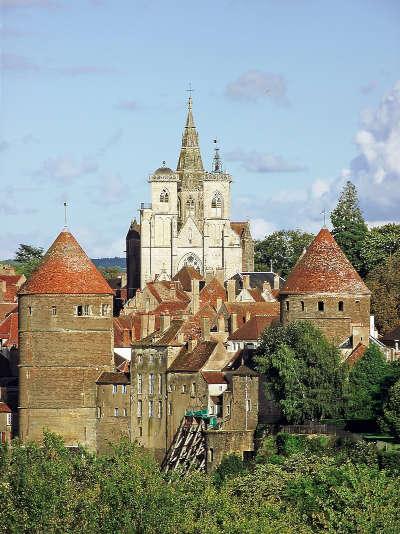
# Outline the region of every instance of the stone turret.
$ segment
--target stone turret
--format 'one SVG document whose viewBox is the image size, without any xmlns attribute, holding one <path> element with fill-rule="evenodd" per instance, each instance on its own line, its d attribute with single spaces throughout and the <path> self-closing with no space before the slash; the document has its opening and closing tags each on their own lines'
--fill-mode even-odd
<svg viewBox="0 0 400 534">
<path fill-rule="evenodd" d="M 41 441 L 44 428 L 60 434 L 68 446 L 84 445 L 94 450 L 96 446 L 96 380 L 102 371 L 110 371 L 112 367 L 112 311 L 113 293 L 109 285 L 82 249 L 70 232 L 64 230 L 59 235 L 44 257 L 40 265 L 20 291 L 19 298 L 20 391 L 19 396 L 20 438 L 24 441 L 30 440 Z"/>
<path fill-rule="evenodd" d="M 281 321 L 285 324 L 292 321 L 301 320 L 309 320 L 322 329 L 327 337 L 339 344 L 350 338 L 354 347 L 360 342 L 368 346 L 370 315 L 370 292 L 334 239 L 329 230 L 323 227 L 296 264 L 280 292 L 281 308 Z"/>
</svg>

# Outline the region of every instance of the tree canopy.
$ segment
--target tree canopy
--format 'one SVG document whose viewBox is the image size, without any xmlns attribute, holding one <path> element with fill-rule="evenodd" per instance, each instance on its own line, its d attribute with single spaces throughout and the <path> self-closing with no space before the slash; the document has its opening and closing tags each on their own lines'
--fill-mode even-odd
<svg viewBox="0 0 400 534">
<path fill-rule="evenodd" d="M 278 402 L 287 421 L 291 423 L 302 423 L 308 420 L 319 420 L 325 417 L 335 417 L 340 411 L 341 407 L 344 372 L 340 362 L 340 354 L 335 345 L 327 340 L 321 331 L 310 322 L 300 321 L 283 326 L 279 325 L 273 326 L 265 331 L 258 349 L 256 358 L 258 371 L 266 376 L 267 385 Z"/>
<path fill-rule="evenodd" d="M 345 412 L 347 419 L 377 420 L 382 414 L 383 404 L 387 396 L 387 390 L 391 380 L 397 373 L 397 368 L 387 361 L 377 345 L 371 344 L 366 351 L 362 358 L 354 364 L 349 373 L 348 387 L 347 391 Z"/>
<path fill-rule="evenodd" d="M 44 251 L 42 247 L 35 247 L 31 245 L 24 244 L 20 244 L 15 254 L 15 258 L 14 259 L 17 271 L 21 274 L 23 274 L 28 278 L 31 274 L 36 268 L 39 264 L 43 256 Z"/>
<path fill-rule="evenodd" d="M 294 230 L 282 230 L 274 232 L 263 240 L 256 242 L 255 249 L 255 269 L 258 271 L 270 271 L 272 261 L 272 269 L 285 277 L 287 276 L 295 264 L 305 248 L 310 244 L 315 235 L 296 229 Z"/>
<path fill-rule="evenodd" d="M 400 252 L 400 224 L 391 223 L 372 228 L 366 235 L 363 246 L 361 251 L 361 255 L 367 272 L 371 271 L 376 267 L 383 264 L 387 259 L 389 257 L 396 253 Z"/>
<path fill-rule="evenodd" d="M 382 421 L 382 426 L 392 434 L 396 439 L 400 440 L 400 379 L 390 388 L 389 392 L 388 399 L 385 405 L 384 410 Z"/>
<path fill-rule="evenodd" d="M 368 275 L 366 279 L 367 286 L 372 291 L 371 302 L 371 310 L 375 317 L 376 325 L 380 333 L 384 333 L 398 325 L 400 322 L 400 252 L 390 256 L 382 263 L 374 268 Z"/>
<path fill-rule="evenodd" d="M 333 227 L 333 234 L 335 239 L 352 264 L 359 273 L 364 274 L 364 265 L 361 252 L 362 252 L 364 240 L 368 232 L 368 229 L 359 206 L 358 196 L 356 188 L 352 182 L 347 181 L 339 198 L 338 204 L 331 214 L 331 220 Z"/>
</svg>

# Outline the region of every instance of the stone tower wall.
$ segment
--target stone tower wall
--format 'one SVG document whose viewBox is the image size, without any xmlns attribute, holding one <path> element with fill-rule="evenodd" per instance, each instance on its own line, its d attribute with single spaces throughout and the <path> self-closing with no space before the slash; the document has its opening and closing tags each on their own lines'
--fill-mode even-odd
<svg viewBox="0 0 400 534">
<path fill-rule="evenodd" d="M 20 426 L 20 436 L 23 441 L 32 440 L 41 441 L 44 428 L 62 435 L 67 445 L 74 446 L 80 443 L 94 450 L 96 446 L 96 380 L 102 371 L 109 371 L 112 367 L 112 295 L 21 295 L 19 300 L 20 390 L 19 404 Z M 91 316 L 76 316 L 76 305 L 90 305 Z M 107 304 L 109 308 L 108 316 L 102 316 L 102 304 Z M 56 315 L 52 314 L 52 306 L 56 306 Z M 33 312 L 30 316 L 29 306 Z"/>
<path fill-rule="evenodd" d="M 281 323 L 286 324 L 293 321 L 307 320 L 313 323 L 323 331 L 328 338 L 335 342 L 342 342 L 348 337 L 352 335 L 352 326 L 358 326 L 365 331 L 362 341 L 364 344 L 368 344 L 368 339 L 370 316 L 370 297 L 367 295 L 359 295 L 307 294 L 301 295 L 281 295 Z M 324 310 L 319 312 L 318 305 L 319 301 L 324 303 Z M 339 311 L 339 302 L 343 302 L 343 311 Z"/>
</svg>

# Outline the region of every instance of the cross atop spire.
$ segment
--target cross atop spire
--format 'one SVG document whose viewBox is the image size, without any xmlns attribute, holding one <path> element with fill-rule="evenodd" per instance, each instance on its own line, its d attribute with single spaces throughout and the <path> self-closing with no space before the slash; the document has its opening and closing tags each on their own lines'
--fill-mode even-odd
<svg viewBox="0 0 400 534">
<path fill-rule="evenodd" d="M 192 98 L 191 94 L 193 90 L 190 85 L 189 91 L 190 95 L 188 101 L 188 111 L 185 126 L 182 137 L 182 144 L 177 169 L 178 172 L 204 172 L 200 151 L 198 136 L 194 121 L 192 110 Z"/>
</svg>

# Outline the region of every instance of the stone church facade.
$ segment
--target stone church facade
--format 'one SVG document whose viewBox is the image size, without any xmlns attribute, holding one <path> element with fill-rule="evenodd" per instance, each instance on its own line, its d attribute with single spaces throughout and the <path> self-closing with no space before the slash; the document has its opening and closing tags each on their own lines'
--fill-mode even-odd
<svg viewBox="0 0 400 534">
<path fill-rule="evenodd" d="M 139 225 L 133 222 L 127 236 L 128 297 L 133 297 L 139 283 L 142 289 L 147 282 L 161 275 L 170 280 L 183 266 L 192 266 L 202 274 L 222 268 L 226 280 L 238 272 L 254 270 L 254 248 L 248 222 L 231 222 L 231 189 L 232 177 L 222 169 L 218 148 L 215 151 L 213 169 L 210 173 L 204 169 L 199 146 L 198 134 L 194 122 L 192 110 L 192 100 L 190 96 L 179 159 L 176 172 L 164 165 L 155 171 L 149 178 L 151 193 L 151 205 L 141 204 Z"/>
</svg>

